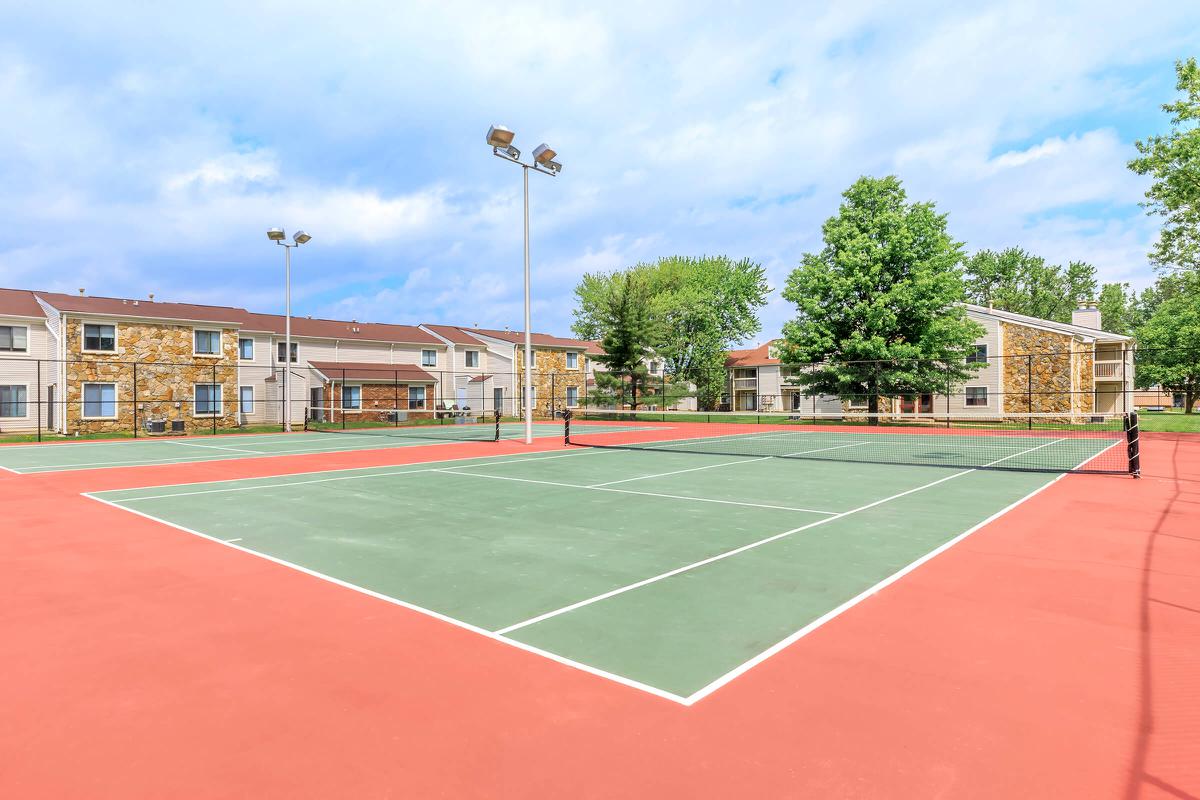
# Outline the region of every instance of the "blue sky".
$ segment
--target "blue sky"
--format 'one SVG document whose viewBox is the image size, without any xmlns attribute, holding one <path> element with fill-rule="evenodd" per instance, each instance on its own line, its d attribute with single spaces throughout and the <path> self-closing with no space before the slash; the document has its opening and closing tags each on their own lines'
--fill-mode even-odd
<svg viewBox="0 0 1200 800">
<path fill-rule="evenodd" d="M 1019 245 L 1055 261 L 1087 260 L 1104 278 L 1144 286 L 1154 279 L 1144 257 L 1157 228 L 1137 205 L 1146 185 L 1125 168 L 1134 140 L 1166 129 L 1159 105 L 1174 98 L 1174 59 L 1200 54 L 1200 4 L 1090 1 L 1077 3 L 651 3 L 559 4 L 359 3 L 354 5 L 299 2 L 171 4 L 5 4 L 0 49 L 0 285 L 238 305 L 261 311 L 282 310 L 282 253 L 264 238 L 267 226 L 303 227 L 315 237 L 295 258 L 295 313 L 371 320 L 521 326 L 520 170 L 493 157 L 483 141 L 489 123 L 507 124 L 526 153 L 544 139 L 558 150 L 565 169 L 558 179 L 532 176 L 535 329 L 567 333 L 574 285 L 584 271 L 618 268 L 664 255 L 718 253 L 762 262 L 777 290 L 803 253 L 820 247 L 820 223 L 836 210 L 840 192 L 860 174 L 898 174 L 913 199 L 934 200 L 968 250 Z M 763 315 L 765 341 L 791 313 L 776 291 Z"/>
</svg>

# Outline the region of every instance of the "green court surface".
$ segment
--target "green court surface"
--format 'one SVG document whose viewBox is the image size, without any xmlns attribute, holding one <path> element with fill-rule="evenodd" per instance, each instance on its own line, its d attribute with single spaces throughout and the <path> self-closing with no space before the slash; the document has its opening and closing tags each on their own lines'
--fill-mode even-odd
<svg viewBox="0 0 1200 800">
<path fill-rule="evenodd" d="M 779 459 L 703 454 L 582 448 L 568 451 L 104 492 L 88 496 L 434 615 L 495 639 L 685 704 L 707 695 L 789 642 L 847 609 L 989 518 L 1055 479 L 1052 474 Z"/>
<path fill-rule="evenodd" d="M 199 437 L 76 442 L 0 446 L 0 469 L 22 474 L 113 467 L 153 465 L 302 454 L 314 454 L 479 440 L 495 433 L 494 425 L 456 425 L 446 424 L 401 428 L 351 429 L 344 432 L 243 435 L 237 434 Z M 562 436 L 562 423 L 539 422 L 534 424 L 534 437 Z M 501 438 L 510 439 L 522 437 L 524 430 L 522 423 L 502 423 Z"/>
</svg>

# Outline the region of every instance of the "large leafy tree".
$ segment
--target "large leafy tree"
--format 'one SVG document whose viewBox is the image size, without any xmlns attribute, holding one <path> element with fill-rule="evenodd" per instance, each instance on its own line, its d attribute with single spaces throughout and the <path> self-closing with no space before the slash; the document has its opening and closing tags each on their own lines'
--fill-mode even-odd
<svg viewBox="0 0 1200 800">
<path fill-rule="evenodd" d="M 879 412 L 878 397 L 942 391 L 969 378 L 981 365 L 965 361 L 984 329 L 967 318 L 960 304 L 965 294 L 958 265 L 962 257 L 961 246 L 947 233 L 946 216 L 936 212 L 933 203 L 909 203 L 899 179 L 890 176 L 882 178 L 862 177 L 846 190 L 838 214 L 823 223 L 824 249 L 804 255 L 800 264 L 789 276 L 783 297 L 797 306 L 797 317 L 784 326 L 783 359 L 794 363 L 818 362 L 817 367 L 796 374 L 792 379 L 811 393 L 835 394 L 843 398 L 867 395 L 869 412 Z"/>
<path fill-rule="evenodd" d="M 1184 393 L 1185 413 L 1193 413 L 1193 407 L 1200 394 L 1200 280 L 1193 279 L 1184 285 L 1175 287 L 1178 291 L 1171 297 L 1160 303 L 1153 314 L 1137 333 L 1138 348 L 1137 381 L 1142 386 L 1158 384 L 1168 391 Z"/>
<path fill-rule="evenodd" d="M 648 378 L 648 368 L 645 362 L 657 338 L 657 327 L 650 310 L 650 291 L 645 275 L 632 272 L 616 274 L 594 309 L 596 322 L 603 334 L 600 339 L 604 353 L 593 357 L 606 368 L 596 373 L 597 388 L 602 395 L 623 396 L 635 410 Z"/>
<path fill-rule="evenodd" d="M 666 372 L 676 381 L 694 384 L 701 407 L 710 407 L 718 401 L 724 386 L 724 359 L 729 347 L 761 330 L 756 311 L 765 304 L 768 291 L 764 269 L 748 259 L 734 260 L 724 256 L 684 257 L 672 256 L 617 272 L 586 274 L 577 287 L 574 332 L 581 337 L 595 339 L 606 334 L 612 321 L 605 313 L 611 295 L 624 278 L 635 275 L 645 288 L 645 301 L 655 336 L 650 349 L 665 361 Z"/>
<path fill-rule="evenodd" d="M 1139 156 L 1128 163 L 1129 168 L 1140 175 L 1151 176 L 1152 182 L 1143 205 L 1149 214 L 1162 217 L 1164 222 L 1158 239 L 1149 255 L 1151 262 L 1161 269 L 1200 270 L 1200 123 L 1200 70 L 1194 57 L 1176 63 L 1177 87 L 1184 97 L 1161 107 L 1170 116 L 1170 132 L 1135 142 Z"/>
<path fill-rule="evenodd" d="M 966 260 L 963 266 L 967 299 L 976 304 L 1050 320 L 1070 322 L 1072 311 L 1082 301 L 1094 299 L 1097 286 L 1095 268 L 1084 262 L 1071 262 L 1065 266 L 1049 264 L 1042 258 L 1029 253 L 1020 248 L 1008 248 L 999 252 L 987 250 L 980 251 Z"/>
<path fill-rule="evenodd" d="M 1102 286 L 1097 304 L 1101 313 L 1101 328 L 1106 331 L 1124 335 L 1130 335 L 1142 322 L 1139 318 L 1139 296 L 1125 283 L 1107 283 Z"/>
</svg>

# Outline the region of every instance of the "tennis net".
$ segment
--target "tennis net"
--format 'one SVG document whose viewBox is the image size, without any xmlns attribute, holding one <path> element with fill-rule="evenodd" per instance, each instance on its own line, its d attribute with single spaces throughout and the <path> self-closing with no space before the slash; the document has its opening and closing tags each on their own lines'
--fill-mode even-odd
<svg viewBox="0 0 1200 800">
<path fill-rule="evenodd" d="M 313 432 L 360 436 L 410 437 L 450 441 L 497 441 L 500 437 L 500 419 L 494 412 L 479 412 L 454 410 L 433 412 L 415 412 L 404 409 L 366 409 L 348 410 L 310 407 L 306 409 L 304 430 Z"/>
<path fill-rule="evenodd" d="M 1139 474 L 1137 414 L 1011 414 L 1002 416 L 864 413 L 827 414 L 601 410 L 575 411 L 566 421 L 566 441 L 571 445 L 741 456 L 1009 470 Z"/>
</svg>

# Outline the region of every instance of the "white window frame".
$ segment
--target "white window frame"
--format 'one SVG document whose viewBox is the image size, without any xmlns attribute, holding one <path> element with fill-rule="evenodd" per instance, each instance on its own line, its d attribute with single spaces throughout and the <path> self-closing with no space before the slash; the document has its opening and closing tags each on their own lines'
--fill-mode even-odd
<svg viewBox="0 0 1200 800">
<path fill-rule="evenodd" d="M 256 405 L 256 394 L 254 385 L 239 385 L 238 390 L 238 405 L 239 413 L 246 415 L 250 415 L 255 413 Z M 248 409 L 242 394 L 247 390 L 250 392 L 250 402 Z"/>
<path fill-rule="evenodd" d="M 193 356 L 204 358 L 220 358 L 222 355 L 222 333 L 221 329 L 193 328 Z M 216 333 L 216 350 L 213 352 L 203 352 L 197 350 L 197 335 L 201 333 L 212 334 Z"/>
<path fill-rule="evenodd" d="M 0 421 L 22 420 L 26 420 L 30 419 L 30 407 L 35 404 L 30 402 L 30 385 L 27 383 L 12 383 L 6 382 L 0 384 L 0 388 L 13 388 L 20 387 L 25 390 L 25 413 L 22 415 L 4 416 L 0 416 Z"/>
<path fill-rule="evenodd" d="M 86 420 L 115 420 L 119 418 L 119 388 L 117 382 L 87 381 L 81 383 L 80 403 L 81 409 L 81 419 Z M 113 405 L 114 413 L 111 415 L 88 415 L 87 410 L 86 389 L 90 386 L 109 386 L 113 387 Z M 99 402 L 103 406 L 104 402 L 102 398 Z"/>
<path fill-rule="evenodd" d="M 5 358 L 24 355 L 29 355 L 30 349 L 30 326 L 25 324 L 20 324 L 13 322 L 8 322 L 0 324 L 0 328 L 9 328 L 14 331 L 19 328 L 25 330 L 25 346 L 23 350 L 10 349 L 6 350 L 0 349 L 0 354 L 4 354 Z M 16 384 L 4 384 L 7 385 L 18 385 Z"/>
<path fill-rule="evenodd" d="M 579 370 L 579 353 L 573 352 L 567 352 L 565 362 L 567 370 Z M 574 364 L 572 364 L 572 359 L 574 359 Z"/>
<path fill-rule="evenodd" d="M 82 353 L 111 355 L 120 353 L 120 325 L 115 322 L 107 322 L 80 320 L 80 344 Z M 89 325 L 94 326 L 105 326 L 113 328 L 113 337 L 114 345 L 112 350 L 99 350 L 87 348 L 87 336 L 86 329 Z"/>
<path fill-rule="evenodd" d="M 464 350 L 464 365 L 468 368 L 478 368 L 480 365 L 480 350 Z M 472 364 L 472 356 L 474 361 Z"/>
<path fill-rule="evenodd" d="M 275 363 L 279 364 L 290 363 L 299 363 L 299 342 L 294 340 L 290 343 L 295 350 L 296 356 L 289 361 L 286 359 L 279 359 L 278 357 L 280 348 L 286 348 L 286 340 L 281 340 L 276 342 L 275 355 Z"/>
<path fill-rule="evenodd" d="M 341 406 L 340 410 L 350 413 L 358 413 L 362 411 L 362 384 L 345 384 L 342 386 L 341 399 Z M 357 390 L 357 405 L 352 406 L 346 405 L 346 400 L 347 390 L 352 389 Z"/>
<path fill-rule="evenodd" d="M 566 406 L 569 408 L 573 408 L 578 407 L 578 387 L 574 386 L 566 386 Z M 572 399 L 572 393 L 574 393 L 574 399 Z"/>
<path fill-rule="evenodd" d="M 407 404 L 407 410 L 414 411 L 427 410 L 427 406 L 429 401 L 429 387 L 425 385 L 409 385 L 408 389 Z M 422 393 L 422 400 L 420 406 L 413 406 L 413 389 L 419 389 Z"/>
<path fill-rule="evenodd" d="M 987 386 L 969 386 L 964 388 L 964 407 L 973 408 L 989 407 L 991 403 L 991 396 Z M 982 390 L 984 403 L 974 403 L 970 402 L 972 398 L 970 394 L 972 390 Z"/>
<path fill-rule="evenodd" d="M 421 354 L 421 366 L 426 367 L 437 367 L 437 349 L 422 349 Z M 427 354 L 432 356 L 431 360 L 426 359 Z"/>
<path fill-rule="evenodd" d="M 193 391 L 191 400 L 192 410 L 192 416 L 200 418 L 211 418 L 223 416 L 223 383 L 201 382 L 193 383 Z M 200 412 L 198 409 L 198 386 L 216 387 L 218 390 L 216 398 L 216 411 Z"/>
<path fill-rule="evenodd" d="M 238 357 L 239 361 L 253 361 L 255 357 L 255 341 L 253 337 L 238 337 Z M 243 356 L 242 344 L 245 342 L 250 342 L 250 355 L 247 357 Z"/>
</svg>

